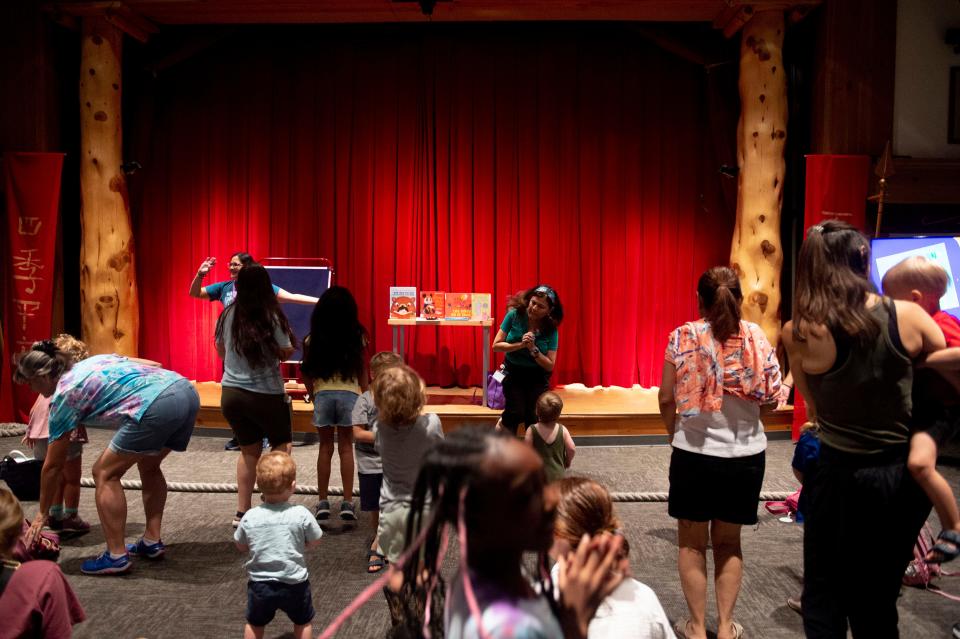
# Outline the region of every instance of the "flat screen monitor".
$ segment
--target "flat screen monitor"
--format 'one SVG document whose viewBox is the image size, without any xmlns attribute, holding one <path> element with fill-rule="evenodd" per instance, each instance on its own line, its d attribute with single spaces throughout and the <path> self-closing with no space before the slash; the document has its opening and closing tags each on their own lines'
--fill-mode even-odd
<svg viewBox="0 0 960 639">
<path fill-rule="evenodd" d="M 960 237 L 938 236 L 940 237 L 921 237 L 883 238 L 873 239 L 871 245 L 871 279 L 879 292 L 881 288 L 882 278 L 888 270 L 904 259 L 916 255 L 921 255 L 941 266 L 948 273 L 948 287 L 940 302 L 940 309 L 960 318 L 960 302 L 958 298 L 956 277 L 960 276 Z"/>
</svg>

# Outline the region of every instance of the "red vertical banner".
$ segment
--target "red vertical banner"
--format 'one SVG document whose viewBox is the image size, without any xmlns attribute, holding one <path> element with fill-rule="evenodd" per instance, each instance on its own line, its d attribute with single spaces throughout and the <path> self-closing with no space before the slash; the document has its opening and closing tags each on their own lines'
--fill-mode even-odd
<svg viewBox="0 0 960 639">
<path fill-rule="evenodd" d="M 3 159 L 6 198 L 7 244 L 3 253 L 5 280 L 5 303 L 3 319 L 3 378 L 0 382 L 0 413 L 5 421 L 11 417 L 26 422 L 35 395 L 28 387 L 12 385 L 12 355 L 29 347 L 34 341 L 50 337 L 52 325 L 53 285 L 63 153 L 5 153 Z"/>
<path fill-rule="evenodd" d="M 865 232 L 867 191 L 871 165 L 869 156 L 859 155 L 806 155 L 806 173 L 804 227 L 804 238 L 807 229 L 811 226 L 830 219 L 844 221 Z M 796 392 L 793 418 L 792 433 L 794 441 L 799 438 L 800 429 L 807 418 L 806 406 L 801 395 Z"/>
</svg>

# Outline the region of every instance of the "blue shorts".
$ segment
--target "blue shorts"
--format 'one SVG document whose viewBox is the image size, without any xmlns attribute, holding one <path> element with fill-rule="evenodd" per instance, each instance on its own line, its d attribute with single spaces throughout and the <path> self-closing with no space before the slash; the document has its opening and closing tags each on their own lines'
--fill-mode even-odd
<svg viewBox="0 0 960 639">
<path fill-rule="evenodd" d="M 315 614 L 309 580 L 294 585 L 276 581 L 248 581 L 248 598 L 246 620 L 253 627 L 264 627 L 273 620 L 277 610 L 283 611 L 295 625 L 304 625 L 311 622 Z"/>
<path fill-rule="evenodd" d="M 190 382 L 185 379 L 180 379 L 163 391 L 150 405 L 139 421 L 127 420 L 120 426 L 109 445 L 110 450 L 118 454 L 159 455 L 165 448 L 180 452 L 186 450 L 195 425 L 195 420 L 200 404 L 198 395 Z"/>
<path fill-rule="evenodd" d="M 363 512 L 368 512 L 379 511 L 379 505 L 380 495 L 383 479 L 383 473 L 358 473 L 361 510 Z"/>
<path fill-rule="evenodd" d="M 337 426 L 353 426 L 352 412 L 359 395 L 350 391 L 320 391 L 313 396 L 314 407 L 313 423 L 316 427 Z"/>
</svg>

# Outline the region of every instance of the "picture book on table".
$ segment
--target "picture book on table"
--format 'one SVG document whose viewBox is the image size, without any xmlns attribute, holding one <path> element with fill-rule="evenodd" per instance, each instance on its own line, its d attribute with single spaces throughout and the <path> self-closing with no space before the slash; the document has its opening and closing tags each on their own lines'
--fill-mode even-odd
<svg viewBox="0 0 960 639">
<path fill-rule="evenodd" d="M 417 291 L 415 287 L 400 287 L 394 286 L 390 288 L 390 317 L 397 319 L 416 319 L 416 309 Z"/>
<path fill-rule="evenodd" d="M 445 319 L 450 320 L 470 320 L 472 317 L 472 304 L 471 293 L 445 293 Z"/>
<path fill-rule="evenodd" d="M 491 319 L 491 294 L 487 293 L 472 293 L 472 320 L 487 320 Z"/>
<path fill-rule="evenodd" d="M 444 318 L 445 310 L 444 303 L 445 293 L 442 291 L 422 291 L 420 297 L 421 304 L 420 308 L 421 318 L 426 319 L 435 320 Z"/>
</svg>

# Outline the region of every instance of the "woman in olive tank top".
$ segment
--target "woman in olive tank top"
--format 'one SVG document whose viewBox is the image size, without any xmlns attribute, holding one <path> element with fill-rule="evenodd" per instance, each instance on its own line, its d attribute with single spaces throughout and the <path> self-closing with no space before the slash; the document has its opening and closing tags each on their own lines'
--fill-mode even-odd
<svg viewBox="0 0 960 639">
<path fill-rule="evenodd" d="M 906 470 L 914 358 L 945 346 L 942 332 L 922 308 L 910 302 L 893 301 L 875 294 L 868 279 L 869 243 L 859 231 L 844 222 L 830 221 L 811 227 L 799 254 L 793 320 L 784 325 L 782 336 L 796 384 L 808 404 L 809 419 L 818 423 L 821 440 L 820 458 L 804 476 L 804 491 L 808 500 L 804 536 L 804 587 L 802 605 L 806 637 L 845 637 L 848 626 L 854 637 L 898 637 L 896 603 L 901 580 L 919 529 L 931 509 L 929 501 Z M 856 584 L 850 584 L 849 561 L 856 556 L 866 560 L 858 563 Z"/>
</svg>

